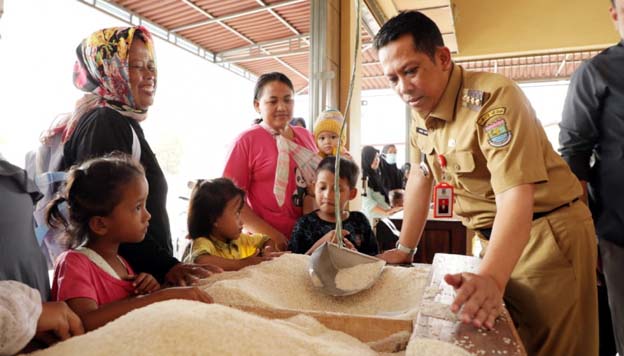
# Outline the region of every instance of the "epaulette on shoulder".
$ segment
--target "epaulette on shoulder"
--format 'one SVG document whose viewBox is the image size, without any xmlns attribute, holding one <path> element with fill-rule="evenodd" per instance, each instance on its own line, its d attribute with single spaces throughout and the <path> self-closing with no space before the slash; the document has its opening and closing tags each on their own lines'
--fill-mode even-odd
<svg viewBox="0 0 624 356">
<path fill-rule="evenodd" d="M 470 89 L 463 89 L 462 100 L 462 106 L 466 107 L 474 111 L 479 111 L 487 99 L 489 98 L 490 94 L 486 92 L 478 90 Z"/>
</svg>

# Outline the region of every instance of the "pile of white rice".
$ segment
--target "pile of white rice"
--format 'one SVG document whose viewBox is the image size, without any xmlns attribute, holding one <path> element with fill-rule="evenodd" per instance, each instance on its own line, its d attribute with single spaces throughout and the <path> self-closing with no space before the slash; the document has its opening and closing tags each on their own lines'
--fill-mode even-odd
<svg viewBox="0 0 624 356">
<path fill-rule="evenodd" d="M 406 348 L 405 356 L 438 356 L 436 355 L 445 356 L 471 356 L 472 354 L 460 347 L 450 343 L 432 339 L 415 337 L 411 339 Z"/>
<path fill-rule="evenodd" d="M 205 280 L 203 287 L 213 298 L 215 302 L 223 304 L 282 309 L 317 311 L 326 311 L 369 316 L 380 315 L 402 319 L 412 319 L 416 317 L 418 309 L 428 278 L 430 266 L 412 267 L 402 267 L 386 266 L 377 282 L 369 289 L 350 296 L 334 297 L 322 294 L 318 289 L 314 287 L 308 272 L 309 256 L 296 254 L 285 254 L 279 258 L 237 271 L 220 273 Z"/>
<path fill-rule="evenodd" d="M 323 355 L 377 355 L 374 351 L 357 339 L 346 334 L 328 329 L 311 317 L 301 315 L 285 320 L 271 320 L 220 305 L 178 300 L 173 300 L 153 304 L 131 312 L 112 322 L 90 333 L 61 342 L 50 348 L 33 354 L 38 356 L 67 355 L 137 355 Z"/>
<path fill-rule="evenodd" d="M 338 270 L 338 272 L 335 277 L 335 287 L 344 291 L 353 291 L 365 288 L 374 282 L 385 265 L 385 261 L 379 260 L 381 261 L 376 262 L 356 265 L 352 267 Z"/>
</svg>

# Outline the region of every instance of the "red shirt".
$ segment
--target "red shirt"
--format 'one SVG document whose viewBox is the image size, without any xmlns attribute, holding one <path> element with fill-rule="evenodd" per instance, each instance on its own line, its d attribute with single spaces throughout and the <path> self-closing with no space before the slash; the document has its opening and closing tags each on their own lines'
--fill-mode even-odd
<svg viewBox="0 0 624 356">
<path fill-rule="evenodd" d="M 134 288 L 131 281 L 119 280 L 110 275 L 95 264 L 84 254 L 70 250 L 61 254 L 57 260 L 51 294 L 53 301 L 64 301 L 75 298 L 88 298 L 94 300 L 99 306 L 127 298 L 128 296 L 132 295 Z M 122 259 L 128 270 L 129 274 L 134 275 L 134 272 L 125 260 Z"/>
</svg>

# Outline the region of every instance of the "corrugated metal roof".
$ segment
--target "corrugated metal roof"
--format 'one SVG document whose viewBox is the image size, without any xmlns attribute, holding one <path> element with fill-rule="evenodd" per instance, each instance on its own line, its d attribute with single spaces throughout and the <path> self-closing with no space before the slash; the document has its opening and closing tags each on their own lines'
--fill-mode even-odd
<svg viewBox="0 0 624 356">
<path fill-rule="evenodd" d="M 502 74 L 516 81 L 523 82 L 521 81 L 549 80 L 564 79 L 569 78 L 582 62 L 597 55 L 600 51 L 595 50 L 591 51 L 584 51 L 539 55 L 472 61 L 460 61 L 459 63 L 469 70 L 493 72 Z"/>
<path fill-rule="evenodd" d="M 309 68 L 309 41 L 311 0 L 131 0 L 108 0 L 122 7 L 209 52 L 214 62 L 233 64 L 256 75 L 273 70 L 284 72 L 293 80 L 296 91 L 305 91 L 308 84 Z M 367 63 L 377 59 L 370 48 L 373 37 L 364 24 L 361 28 L 365 68 L 362 89 L 372 89 L 386 86 L 380 67 Z M 439 21 L 446 38 L 450 36 L 454 37 L 454 31 L 449 0 L 435 0 L 418 4 L 429 15 Z"/>
<path fill-rule="evenodd" d="M 289 76 L 298 92 L 305 91 L 308 86 L 310 34 L 310 0 L 89 0 L 97 7 L 99 3 L 112 3 L 162 28 L 161 37 L 179 44 L 188 50 L 237 72 L 236 66 L 256 75 L 271 71 L 281 71 Z M 467 69 L 498 72 L 518 81 L 525 81 L 568 77 L 578 66 L 581 60 L 596 55 L 595 51 L 494 59 L 475 61 L 460 61 Z M 419 9 L 436 20 L 443 32 L 445 41 L 452 51 L 457 51 L 457 45 L 450 0 L 399 1 L 395 3 L 400 10 Z M 362 90 L 389 87 L 375 52 L 371 47 L 372 37 L 364 24 L 362 30 L 362 55 L 363 69 Z"/>
<path fill-rule="evenodd" d="M 594 50 L 527 56 L 520 56 L 469 61 L 465 60 L 458 60 L 454 62 L 461 65 L 467 70 L 492 72 L 501 74 L 515 81 L 522 82 L 549 80 L 568 79 L 583 61 L 591 58 L 601 51 Z M 363 52 L 363 86 L 367 89 L 380 89 L 389 88 L 389 82 L 385 78 L 375 50 L 370 49 Z"/>
<path fill-rule="evenodd" d="M 202 48 L 214 62 L 234 64 L 256 75 L 273 70 L 284 72 L 292 79 L 297 91 L 307 87 L 310 20 L 310 0 L 126 0 L 107 0 L 162 28 L 168 32 L 167 36 L 172 34 Z"/>
<path fill-rule="evenodd" d="M 274 71 L 279 71 L 287 75 L 292 81 L 296 91 L 304 90 L 308 84 L 307 80 L 298 73 L 305 74 L 307 79 L 308 67 L 308 53 L 294 56 L 285 57 L 279 62 L 273 59 L 265 59 L 246 62 L 239 65 L 254 73 L 262 73 Z"/>
</svg>

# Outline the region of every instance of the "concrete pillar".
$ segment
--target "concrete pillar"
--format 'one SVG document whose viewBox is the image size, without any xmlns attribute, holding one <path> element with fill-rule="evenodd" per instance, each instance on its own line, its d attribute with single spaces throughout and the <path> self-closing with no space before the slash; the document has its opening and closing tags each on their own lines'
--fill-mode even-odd
<svg viewBox="0 0 624 356">
<path fill-rule="evenodd" d="M 364 6 L 363 1 L 359 0 L 359 7 L 356 1 L 352 0 L 340 0 L 340 63 L 339 98 L 341 110 L 345 110 L 350 89 L 352 90 L 351 97 L 351 103 L 345 117 L 348 127 L 348 149 L 355 160 L 361 168 L 361 95 L 362 79 L 361 34 L 356 43 L 356 31 L 360 31 L 361 25 L 358 21 L 357 11 L 361 11 L 360 7 Z M 350 204 L 350 209 L 355 210 L 359 210 L 361 206 L 361 200 L 359 194 L 356 199 Z M 356 75 L 352 76 L 354 67 Z"/>
<path fill-rule="evenodd" d="M 339 31 L 340 21 L 340 10 L 336 0 L 329 1 L 325 0 L 311 0 L 311 12 L 312 16 L 311 25 L 310 77 L 309 86 L 310 122 L 314 122 L 321 111 L 331 108 L 342 110 L 339 106 L 339 76 L 340 54 L 339 50 L 340 40 L 336 35 Z"/>
<path fill-rule="evenodd" d="M 361 54 L 358 53 L 357 59 L 354 63 L 354 52 L 360 50 L 361 40 L 356 43 L 356 32 L 360 29 L 357 23 L 357 8 L 355 0 L 311 0 L 312 19 L 311 32 L 310 79 L 309 91 L 310 112 L 312 127 L 316 118 L 321 111 L 329 108 L 338 109 L 344 114 L 347 122 L 347 147 L 355 160 L 360 166 L 360 151 L 361 142 L 360 138 L 361 72 Z M 350 109 L 345 113 L 352 76 L 352 69 L 356 66 Z M 351 209 L 360 209 L 359 195 L 357 201 L 351 205 Z M 361 0 L 361 6 L 365 6 Z"/>
</svg>

